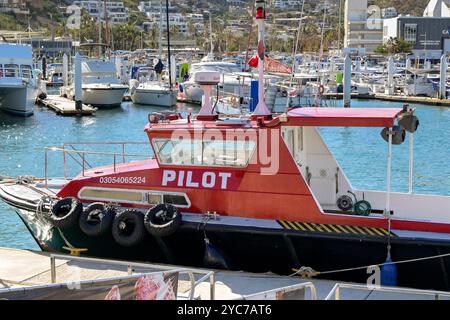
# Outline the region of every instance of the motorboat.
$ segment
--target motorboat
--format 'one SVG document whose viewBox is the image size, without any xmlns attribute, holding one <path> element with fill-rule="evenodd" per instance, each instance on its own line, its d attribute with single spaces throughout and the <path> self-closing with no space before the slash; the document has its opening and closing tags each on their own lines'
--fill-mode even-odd
<svg viewBox="0 0 450 320">
<path fill-rule="evenodd" d="M 38 79 L 33 69 L 32 50 L 31 46 L 19 44 L 0 43 L 0 110 L 16 115 L 23 116 L 31 116 L 34 112 L 34 106 L 40 86 L 40 79 Z"/>
<path fill-rule="evenodd" d="M 221 81 L 219 84 L 219 90 L 224 93 L 233 94 L 238 94 L 242 91 L 245 96 L 244 90 L 249 91 L 249 82 L 246 87 L 243 84 L 243 78 L 236 73 L 242 72 L 238 65 L 234 63 L 217 61 L 209 61 L 207 62 L 203 62 L 192 64 L 189 73 L 189 79 L 181 84 L 183 93 L 187 101 L 197 104 L 201 104 L 203 93 L 203 91 L 199 85 L 193 80 L 197 72 L 204 71 L 218 71 L 221 75 Z"/>
<path fill-rule="evenodd" d="M 121 105 L 125 93 L 128 89 L 127 85 L 122 84 L 120 80 L 117 76 L 117 70 L 114 62 L 110 60 L 84 58 L 81 63 L 82 71 L 82 99 L 83 103 L 99 108 L 113 108 Z M 74 98 L 75 93 L 74 84 L 60 89 L 60 95 Z"/>
<path fill-rule="evenodd" d="M 136 86 L 131 88 L 131 98 L 134 104 L 147 105 L 167 107 L 171 107 L 176 105 L 177 101 L 177 92 L 172 89 L 169 85 L 161 81 L 148 81 L 141 83 Z"/>
<path fill-rule="evenodd" d="M 47 77 L 47 86 L 61 86 L 64 84 L 63 81 L 63 64 L 61 63 L 52 63 L 47 66 L 47 73 L 46 71 Z"/>
</svg>

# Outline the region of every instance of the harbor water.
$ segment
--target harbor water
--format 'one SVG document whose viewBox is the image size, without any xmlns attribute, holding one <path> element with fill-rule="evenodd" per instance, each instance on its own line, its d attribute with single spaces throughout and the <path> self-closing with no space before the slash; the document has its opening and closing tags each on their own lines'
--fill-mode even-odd
<svg viewBox="0 0 450 320">
<path fill-rule="evenodd" d="M 44 176 L 44 147 L 59 146 L 67 142 L 144 142 L 148 141 L 143 129 L 148 121 L 148 113 L 162 110 L 157 107 L 136 106 L 131 103 L 124 103 L 121 108 L 97 111 L 96 116 L 90 117 L 66 117 L 55 115 L 52 111 L 36 107 L 34 116 L 26 119 L 0 114 L 0 174 L 14 177 L 23 175 Z M 414 173 L 413 177 L 415 193 L 450 195 L 450 142 L 448 138 L 450 131 L 450 108 L 445 108 L 417 105 L 410 105 L 417 108 L 417 114 L 421 122 L 420 128 L 414 136 Z M 386 163 L 388 146 L 381 137 L 379 128 L 320 128 L 324 138 L 354 187 L 360 189 L 386 189 Z M 15 212 L 4 203 L 0 201 L 0 247 L 7 247 L 38 250 L 37 245 Z M 409 166 L 409 136 L 402 146 L 393 146 L 393 168 L 392 187 L 393 191 L 408 192 Z M 63 162 L 61 153 L 49 156 L 49 176 L 63 176 Z M 401 103 L 361 100 L 354 100 L 351 107 L 402 107 Z M 145 145 L 136 145 L 127 150 L 128 153 L 150 154 L 150 148 Z M 112 158 L 99 160 L 89 159 L 93 165 L 112 163 Z M 80 167 L 72 166 L 68 170 L 68 174 L 75 175 L 80 172 Z M 190 106 L 181 104 L 177 107 L 181 113 L 189 112 Z M 91 145 L 89 150 L 96 150 Z"/>
</svg>

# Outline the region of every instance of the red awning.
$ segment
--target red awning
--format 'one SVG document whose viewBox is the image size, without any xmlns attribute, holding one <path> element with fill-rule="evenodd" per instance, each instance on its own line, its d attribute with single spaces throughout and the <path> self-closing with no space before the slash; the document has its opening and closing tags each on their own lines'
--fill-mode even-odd
<svg viewBox="0 0 450 320">
<path fill-rule="evenodd" d="M 289 126 L 312 126 L 351 127 L 390 127 L 394 126 L 397 117 L 405 111 L 401 108 L 298 108 L 287 112 L 288 123 L 283 124 Z"/>
</svg>

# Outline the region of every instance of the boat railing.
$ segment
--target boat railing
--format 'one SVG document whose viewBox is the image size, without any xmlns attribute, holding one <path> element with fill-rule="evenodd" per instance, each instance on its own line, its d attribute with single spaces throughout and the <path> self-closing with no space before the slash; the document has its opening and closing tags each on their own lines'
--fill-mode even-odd
<svg viewBox="0 0 450 320">
<path fill-rule="evenodd" d="M 190 285 L 188 300 L 193 300 L 195 297 L 195 292 L 197 287 L 207 279 L 209 282 L 209 292 L 210 300 L 215 300 L 215 288 L 216 280 L 214 271 L 191 268 L 177 268 L 173 266 L 143 263 L 112 260 L 66 255 L 54 254 L 50 254 L 50 269 L 51 283 L 56 283 L 57 273 L 56 260 L 62 260 L 79 262 L 90 263 L 97 263 L 103 265 L 111 265 L 125 268 L 129 276 L 133 276 L 133 274 L 138 274 L 144 272 L 136 272 L 137 269 L 142 270 L 146 270 L 150 269 L 171 272 L 176 272 L 180 274 L 185 274 L 189 277 Z M 196 280 L 196 274 L 200 278 Z"/>
<path fill-rule="evenodd" d="M 304 282 L 306 283 L 301 283 L 281 288 L 274 289 L 248 295 L 243 295 L 233 300 L 283 300 L 287 296 L 291 294 L 295 295 L 296 293 L 300 294 L 296 297 L 293 297 L 293 299 L 297 298 L 298 299 L 301 295 L 304 298 L 305 289 L 309 289 L 310 293 L 310 300 L 317 300 L 318 298 L 317 294 L 317 290 L 315 286 L 312 282 Z"/>
<path fill-rule="evenodd" d="M 67 171 L 68 167 L 68 159 L 71 159 L 80 166 L 82 176 L 85 176 L 85 172 L 94 166 L 87 160 L 87 156 L 106 157 L 111 157 L 114 173 L 117 172 L 117 165 L 126 162 L 128 158 L 150 158 L 151 154 L 135 154 L 126 152 L 126 146 L 148 145 L 148 142 L 94 142 L 90 143 L 76 142 L 74 143 L 66 143 L 61 147 L 48 147 L 44 148 L 45 154 L 45 182 L 47 187 L 49 175 L 49 152 L 60 152 L 63 154 L 64 172 L 64 178 L 68 180 L 68 175 Z M 120 147 L 122 152 L 106 152 L 79 150 L 79 146 L 99 146 Z"/>
<path fill-rule="evenodd" d="M 434 298 L 434 300 L 438 300 L 443 297 L 450 298 L 450 292 L 437 291 L 431 290 L 425 290 L 405 288 L 393 287 L 374 286 L 354 284 L 340 283 L 336 283 L 332 290 L 327 296 L 324 300 L 341 300 L 341 293 L 342 289 L 358 290 L 365 291 L 377 292 L 382 293 L 389 293 L 406 295 L 425 296 L 429 296 Z"/>
</svg>

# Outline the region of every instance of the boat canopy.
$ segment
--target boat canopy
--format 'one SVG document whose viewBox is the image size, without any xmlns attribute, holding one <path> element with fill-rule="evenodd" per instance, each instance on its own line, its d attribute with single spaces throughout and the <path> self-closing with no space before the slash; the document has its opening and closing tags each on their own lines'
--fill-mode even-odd
<svg viewBox="0 0 450 320">
<path fill-rule="evenodd" d="M 287 121 L 283 125 L 290 126 L 311 126 L 352 127 L 393 127 L 397 118 L 407 111 L 401 108 L 298 108 L 287 112 Z"/>
</svg>

